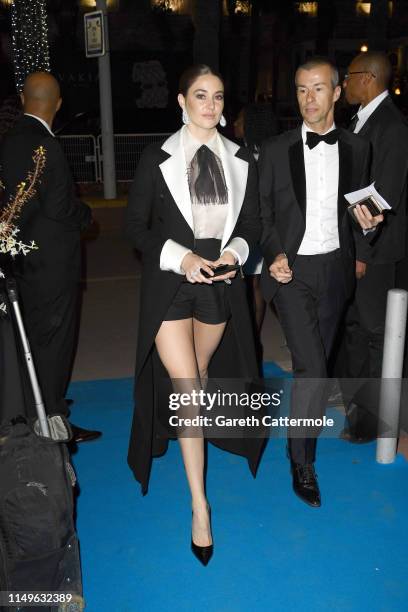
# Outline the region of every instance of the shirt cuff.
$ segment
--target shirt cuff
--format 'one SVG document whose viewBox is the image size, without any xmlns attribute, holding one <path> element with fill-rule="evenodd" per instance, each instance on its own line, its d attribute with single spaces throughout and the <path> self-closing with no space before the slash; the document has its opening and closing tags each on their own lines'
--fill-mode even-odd
<svg viewBox="0 0 408 612">
<path fill-rule="evenodd" d="M 160 269 L 164 271 L 171 271 L 177 274 L 185 275 L 185 274 L 181 267 L 182 261 L 186 254 L 191 253 L 191 250 L 170 239 L 168 239 L 163 245 L 160 256 Z"/>
<path fill-rule="evenodd" d="M 368 234 L 374 232 L 372 231 L 376 231 L 376 227 L 375 227 L 368 229 L 364 229 L 362 230 L 365 237 Z"/>
<path fill-rule="evenodd" d="M 226 247 L 222 250 L 221 255 L 228 251 L 232 253 L 236 258 L 239 265 L 243 265 L 246 261 L 248 257 L 249 253 L 249 248 L 248 244 L 244 239 L 239 237 L 235 237 L 230 241 Z"/>
</svg>

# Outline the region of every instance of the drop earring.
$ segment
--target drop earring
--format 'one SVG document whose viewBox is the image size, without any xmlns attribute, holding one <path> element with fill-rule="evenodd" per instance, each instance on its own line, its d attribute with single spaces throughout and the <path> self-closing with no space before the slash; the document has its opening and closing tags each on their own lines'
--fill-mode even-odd
<svg viewBox="0 0 408 612">
<path fill-rule="evenodd" d="M 226 120 L 223 114 L 222 113 L 219 123 L 221 127 L 225 127 L 227 124 Z"/>
<path fill-rule="evenodd" d="M 190 119 L 187 112 L 185 108 L 183 108 L 182 113 L 182 122 L 186 125 L 190 123 Z"/>
</svg>

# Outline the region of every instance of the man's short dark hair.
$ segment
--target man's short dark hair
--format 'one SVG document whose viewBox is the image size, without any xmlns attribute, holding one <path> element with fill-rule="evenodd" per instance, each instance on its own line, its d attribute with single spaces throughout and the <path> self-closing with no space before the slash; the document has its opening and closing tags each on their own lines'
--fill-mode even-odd
<svg viewBox="0 0 408 612">
<path fill-rule="evenodd" d="M 317 67 L 326 65 L 330 67 L 331 73 L 331 79 L 333 90 L 339 83 L 339 75 L 337 67 L 332 63 L 330 59 L 322 56 L 314 56 L 298 67 L 296 71 L 295 78 L 299 70 L 311 70 Z"/>
</svg>

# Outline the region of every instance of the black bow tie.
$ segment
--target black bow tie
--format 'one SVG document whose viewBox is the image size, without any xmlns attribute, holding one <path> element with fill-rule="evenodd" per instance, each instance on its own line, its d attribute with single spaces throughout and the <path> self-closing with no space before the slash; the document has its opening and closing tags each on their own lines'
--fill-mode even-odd
<svg viewBox="0 0 408 612">
<path fill-rule="evenodd" d="M 311 131 L 306 132 L 306 143 L 309 148 L 312 149 L 316 146 L 322 141 L 330 145 L 335 144 L 338 140 L 339 133 L 338 129 L 335 129 L 323 135 L 321 135 L 315 132 L 309 132 Z"/>
</svg>

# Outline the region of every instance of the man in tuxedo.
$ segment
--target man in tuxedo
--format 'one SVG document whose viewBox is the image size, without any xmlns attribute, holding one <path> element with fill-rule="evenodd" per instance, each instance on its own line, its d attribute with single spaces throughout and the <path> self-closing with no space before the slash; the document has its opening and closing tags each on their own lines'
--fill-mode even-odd
<svg viewBox="0 0 408 612">
<path fill-rule="evenodd" d="M 292 358 L 295 379 L 291 397 L 291 412 L 293 417 L 322 418 L 325 409 L 327 365 L 337 328 L 346 303 L 354 288 L 355 246 L 351 221 L 344 194 L 362 187 L 366 182 L 369 160 L 369 144 L 346 131 L 334 127 L 334 105 L 341 93 L 337 69 L 325 58 L 314 58 L 298 68 L 295 79 L 299 108 L 304 121 L 302 126 L 266 141 L 262 148 L 259 162 L 260 178 L 261 213 L 263 224 L 261 247 L 265 260 L 261 281 L 265 299 L 274 301 Z M 320 493 L 314 468 L 317 431 L 295 429 L 288 431 L 288 446 L 295 493 L 307 504 L 316 507 L 321 505 Z M 358 249 L 364 231 L 375 227 L 383 218 L 373 218 L 365 207 L 357 206 L 355 217 Z"/>
<path fill-rule="evenodd" d="M 343 84 L 347 101 L 352 105 L 359 104 L 359 108 L 349 128 L 372 145 L 371 182 L 375 180 L 375 187 L 393 209 L 386 217 L 371 248 L 361 252 L 356 265 L 357 283 L 354 299 L 347 313 L 346 328 L 337 373 L 349 379 L 364 378 L 375 379 L 360 387 L 351 381 L 342 389 L 348 417 L 348 424 L 343 435 L 351 442 L 363 442 L 375 439 L 377 432 L 378 391 L 381 374 L 387 294 L 388 290 L 396 287 L 396 279 L 407 263 L 407 203 L 408 155 L 408 123 L 393 103 L 387 89 L 392 75 L 391 63 L 385 54 L 376 51 L 360 54 L 351 62 Z"/>
<path fill-rule="evenodd" d="M 7 200 L 15 194 L 17 187 L 34 169 L 33 154 L 41 145 L 45 150 L 46 161 L 43 172 L 36 186 L 36 192 L 23 207 L 21 215 L 17 222 L 20 229 L 19 239 L 28 245 L 34 240 L 39 249 L 15 258 L 14 273 L 17 281 L 25 324 L 46 408 L 49 414 L 68 414 L 67 404 L 64 398 L 69 379 L 75 345 L 78 316 L 78 303 L 80 272 L 80 231 L 91 223 L 91 212 L 88 206 L 78 200 L 74 192 L 74 183 L 63 152 L 51 129 L 54 118 L 61 105 L 60 87 L 54 77 L 47 73 L 38 72 L 27 76 L 21 96 L 25 114 L 6 135 L 1 148 L 0 161 Z M 74 439 L 77 443 L 100 437 L 100 432 L 87 430 L 71 425 Z M 27 384 L 27 403 L 29 414 L 34 410 L 33 399 Z"/>
</svg>

